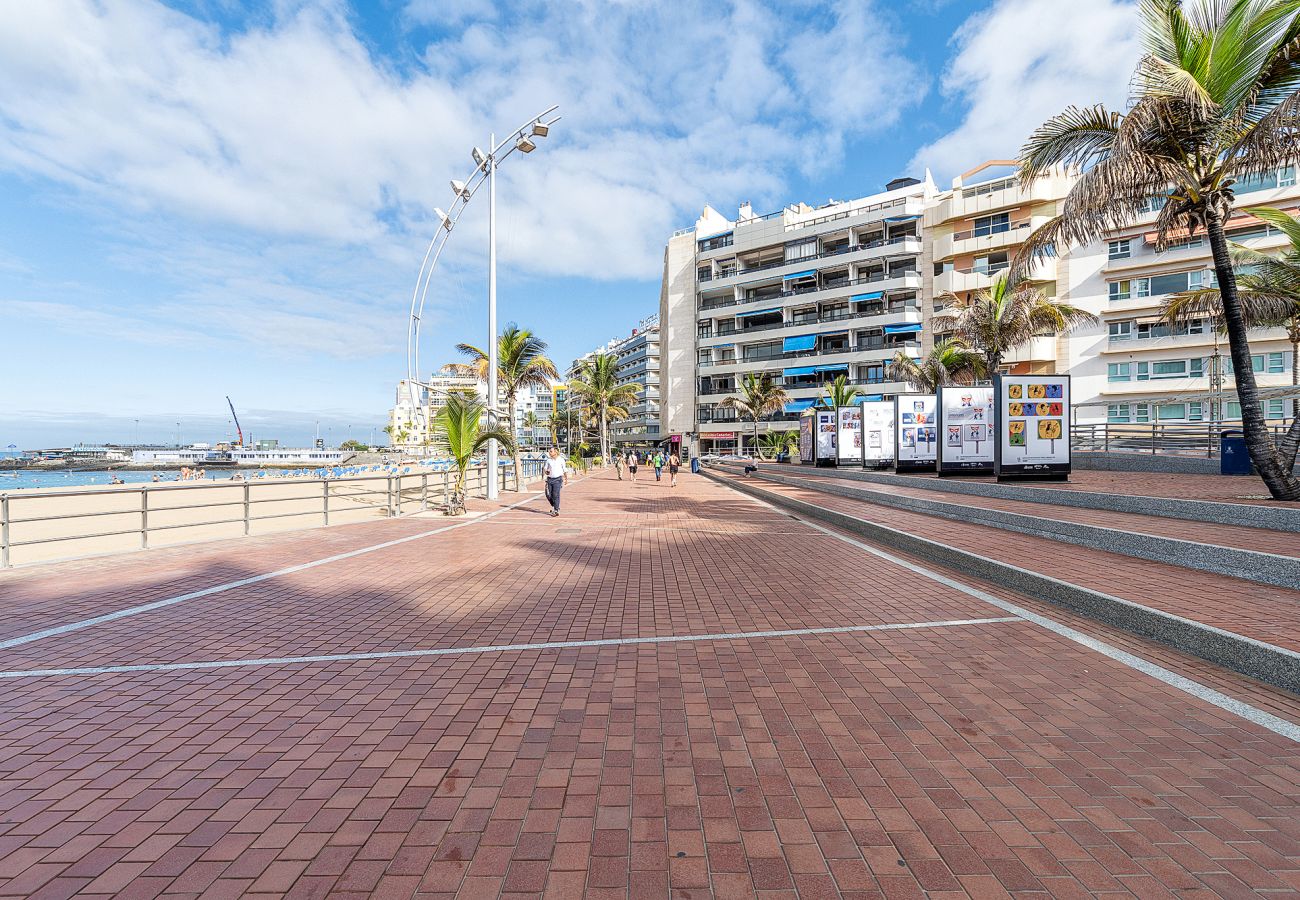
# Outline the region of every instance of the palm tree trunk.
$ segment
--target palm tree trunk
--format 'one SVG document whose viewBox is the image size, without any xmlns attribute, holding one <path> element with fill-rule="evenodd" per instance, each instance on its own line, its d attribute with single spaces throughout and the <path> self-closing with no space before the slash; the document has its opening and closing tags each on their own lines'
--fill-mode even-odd
<svg viewBox="0 0 1300 900">
<path fill-rule="evenodd" d="M 607 425 L 607 409 L 603 403 L 600 408 L 601 457 L 603 465 L 609 465 L 609 447 Z"/>
<path fill-rule="evenodd" d="M 754 421 L 754 442 L 753 451 L 756 458 L 759 458 L 759 425 L 760 417 L 755 414 Z"/>
<path fill-rule="evenodd" d="M 1300 500 L 1300 481 L 1282 467 L 1266 425 L 1252 364 L 1247 327 L 1239 299 L 1234 275 L 1221 220 L 1217 211 L 1206 207 L 1206 228 L 1210 243 L 1220 292 L 1224 322 L 1234 369 L 1236 391 L 1240 402 L 1244 438 L 1251 460 L 1274 499 Z"/>
<path fill-rule="evenodd" d="M 518 436 L 515 430 L 515 418 L 517 399 L 515 392 L 511 391 L 507 395 L 507 403 L 511 434 L 514 438 L 513 445 L 513 462 L 515 478 L 515 488 L 518 492 L 523 490 L 522 462 Z"/>
<path fill-rule="evenodd" d="M 998 351 L 990 350 L 986 352 L 986 362 L 987 370 L 985 375 L 991 382 L 1001 365 L 1003 354 Z"/>
<path fill-rule="evenodd" d="M 1300 447 L 1300 397 L 1292 400 L 1293 417 L 1291 425 L 1279 444 L 1278 455 L 1284 472 L 1293 472 Z M 1288 327 L 1288 337 L 1293 347 L 1292 374 L 1292 386 L 1300 385 L 1300 317 L 1295 317 Z"/>
</svg>

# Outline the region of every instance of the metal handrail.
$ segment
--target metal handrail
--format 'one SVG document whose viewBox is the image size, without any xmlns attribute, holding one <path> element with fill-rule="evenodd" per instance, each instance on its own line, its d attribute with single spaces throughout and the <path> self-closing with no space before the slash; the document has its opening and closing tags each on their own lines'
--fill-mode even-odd
<svg viewBox="0 0 1300 900">
<path fill-rule="evenodd" d="M 243 524 L 243 535 L 251 535 L 253 523 L 281 519 L 312 517 L 329 526 L 331 514 L 381 509 L 390 518 L 406 515 L 408 504 L 418 503 L 417 512 L 431 509 L 430 487 L 441 488 L 441 506 L 449 500 L 452 472 L 448 470 L 332 478 L 310 478 L 261 481 L 242 481 L 128 485 L 90 490 L 22 490 L 0 493 L 0 568 L 12 568 L 15 548 L 136 535 L 140 549 L 148 549 L 152 534 L 183 529 Z M 124 502 L 122 508 L 42 515 L 15 515 L 14 507 L 86 497 L 128 500 L 138 495 L 139 504 Z M 97 521 L 109 516 L 139 517 L 133 526 L 103 531 L 84 531 L 27 538 L 22 533 L 28 526 L 54 522 Z M 195 490 L 238 492 L 232 499 L 160 505 L 150 497 Z M 195 521 L 160 523 L 158 516 L 215 509 L 242 509 L 242 515 L 210 517 L 200 514 Z M 467 489 L 486 491 L 486 467 L 477 464 L 467 472 Z M 287 496 L 255 496 L 258 489 L 295 487 L 307 488 Z M 502 488 L 508 488 L 514 480 L 514 469 L 508 460 L 499 469 Z M 288 512 L 259 511 L 271 504 L 315 504 L 314 508 L 296 508 Z M 535 477 L 540 468 L 538 460 L 523 460 L 524 478 Z M 39 563 L 71 558 L 67 555 L 42 558 Z"/>
<path fill-rule="evenodd" d="M 1214 458 L 1219 455 L 1221 432 L 1241 429 L 1240 421 L 1198 423 L 1075 423 L 1070 428 L 1071 446 L 1080 451 L 1142 453 L 1195 456 Z M 1268 424 L 1267 429 L 1272 437 L 1278 438 L 1286 433 L 1287 426 L 1283 424 Z"/>
</svg>

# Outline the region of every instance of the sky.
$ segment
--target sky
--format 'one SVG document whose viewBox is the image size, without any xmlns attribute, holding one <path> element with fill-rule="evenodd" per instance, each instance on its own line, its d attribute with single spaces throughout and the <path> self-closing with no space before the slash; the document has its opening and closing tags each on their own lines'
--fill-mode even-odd
<svg viewBox="0 0 1300 900">
<path fill-rule="evenodd" d="M 657 312 L 664 243 L 675 229 L 692 225 L 706 203 L 730 217 L 747 200 L 757 212 L 869 195 L 895 177 L 932 172 L 939 186 L 988 158 L 1013 158 L 1031 129 L 1072 103 L 1123 105 L 1139 48 L 1131 0 L 855 0 L 848 2 L 717 0 L 504 0 L 189 0 L 0 0 L 0 446 L 38 447 L 110 441 L 209 442 L 234 436 L 224 398 L 232 397 L 246 433 L 300 446 L 318 433 L 329 440 L 381 438 L 398 380 L 405 377 L 410 298 L 439 207 L 451 207 L 450 178 L 465 179 L 474 168 L 469 151 L 556 103 L 562 118 L 534 154 L 514 154 L 500 169 L 498 192 L 498 317 L 537 332 L 559 367 Z M 455 229 L 431 282 L 420 353 L 425 374 L 456 358 L 457 343 L 486 344 L 487 196 L 478 194 Z"/>
</svg>

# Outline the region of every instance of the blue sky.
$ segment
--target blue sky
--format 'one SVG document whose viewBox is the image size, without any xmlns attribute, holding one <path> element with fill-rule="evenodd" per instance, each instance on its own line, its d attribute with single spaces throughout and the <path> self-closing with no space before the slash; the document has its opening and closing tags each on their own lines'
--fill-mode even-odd
<svg viewBox="0 0 1300 900">
<path fill-rule="evenodd" d="M 299 444 L 314 435 L 364 438 L 385 422 L 397 379 L 404 377 L 408 303 L 436 206 L 449 206 L 448 179 L 469 174 L 469 149 L 555 102 L 564 118 L 536 154 L 514 157 L 501 169 L 499 315 L 538 331 L 561 366 L 657 310 L 663 242 L 709 204 L 730 216 L 744 200 L 763 213 L 800 200 L 814 204 L 872 193 L 893 177 L 932 169 L 939 185 L 982 160 L 1014 154 L 1031 128 L 1070 103 L 1121 103 L 1136 54 L 1134 10 L 1128 0 L 856 0 L 852 3 L 600 0 L 558 3 L 463 0 L 94 2 L 45 1 L 0 7 L 0 316 L 6 340 L 0 364 L 0 445 L 37 446 L 110 440 L 218 440 L 228 432 L 224 395 L 233 396 L 247 432 Z M 480 194 L 458 227 L 433 283 L 422 353 L 427 369 L 451 359 L 455 343 L 485 341 L 486 198 Z"/>
</svg>

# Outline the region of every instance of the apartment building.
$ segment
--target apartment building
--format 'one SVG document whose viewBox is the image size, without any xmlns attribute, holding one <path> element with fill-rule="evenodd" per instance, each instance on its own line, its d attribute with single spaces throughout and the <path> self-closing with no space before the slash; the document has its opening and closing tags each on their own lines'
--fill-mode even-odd
<svg viewBox="0 0 1300 900">
<path fill-rule="evenodd" d="M 990 285 L 996 274 L 1007 269 L 1028 236 L 1058 214 L 1060 204 L 1077 178 L 1061 170 L 1022 187 L 1017 177 L 1017 163 L 1010 160 L 989 160 L 953 179 L 951 189 L 936 197 L 924 213 L 926 287 L 924 345 L 926 352 L 944 335 L 936 335 L 930 326 L 933 316 L 943 310 L 939 297 L 949 293 L 964 298 Z M 1041 335 L 1005 358 L 1008 371 L 1014 374 L 1052 374 L 1065 372 L 1071 362 L 1066 336 Z M 1028 270 L 1027 278 L 1050 298 L 1062 297 L 1070 259 L 1043 258 Z"/>
<path fill-rule="evenodd" d="M 432 441 L 431 424 L 446 401 L 447 394 L 453 391 L 472 391 L 482 400 L 487 396 L 486 384 L 468 375 L 434 374 L 425 385 L 415 385 L 415 406 L 407 380 L 398 381 L 394 405 L 388 417 L 391 445 L 412 450 L 428 446 Z M 517 440 L 525 447 L 550 447 L 550 435 L 547 425 L 554 409 L 552 385 L 539 387 L 525 387 L 518 392 L 513 429 Z M 537 429 L 526 428 L 524 419 L 530 411 L 540 420 Z M 506 411 L 506 399 L 503 391 L 498 389 L 498 408 L 503 416 Z M 422 414 L 416 414 L 417 404 Z"/>
<path fill-rule="evenodd" d="M 629 409 L 628 418 L 609 424 L 611 444 L 629 447 L 647 447 L 658 443 L 660 439 L 660 332 L 658 315 L 652 315 L 641 320 L 628 337 L 616 338 L 574 360 L 566 372 L 566 380 L 571 380 L 584 362 L 599 354 L 611 354 L 615 356 L 619 384 L 630 384 L 636 388 L 636 399 Z"/>
<path fill-rule="evenodd" d="M 817 401 L 826 382 L 841 374 L 872 398 L 905 391 L 906 386 L 891 379 L 889 362 L 899 350 L 919 356 L 923 326 L 922 217 L 937 192 L 928 172 L 924 181 L 905 177 L 889 183 L 883 193 L 849 201 L 836 201 L 814 208 L 801 203 L 761 217 L 745 204 L 732 221 L 707 205 L 696 224 L 673 235 L 666 248 L 660 307 L 662 396 L 661 415 L 664 438 L 681 440 L 692 453 L 732 452 L 749 448 L 753 431 L 721 404 L 751 372 L 769 374 L 792 398 L 783 411 L 762 424 L 762 428 L 793 429 L 799 413 Z"/>
<path fill-rule="evenodd" d="M 1172 326 L 1160 321 L 1160 306 L 1171 294 L 1216 283 L 1210 250 L 1205 234 L 1177 241 L 1162 252 L 1156 252 L 1154 222 L 1164 198 L 1151 198 L 1149 212 L 1134 226 L 1108 234 L 1104 241 L 1069 252 L 1070 282 L 1067 293 L 1072 303 L 1087 308 L 1102 319 L 1100 326 L 1080 329 L 1067 338 L 1076 407 L 1076 421 L 1122 423 L 1229 422 L 1240 418 L 1228 344 L 1210 319 Z M 1237 206 L 1227 226 L 1229 240 L 1265 252 L 1283 249 L 1288 242 L 1278 230 L 1249 214 L 1250 207 L 1269 206 L 1300 214 L 1300 192 L 1294 165 L 1236 184 Z M 1290 393 L 1292 349 L 1282 328 L 1251 331 L 1252 365 L 1261 390 L 1265 415 L 1272 420 L 1290 416 L 1290 403 L 1278 395 Z"/>
</svg>

